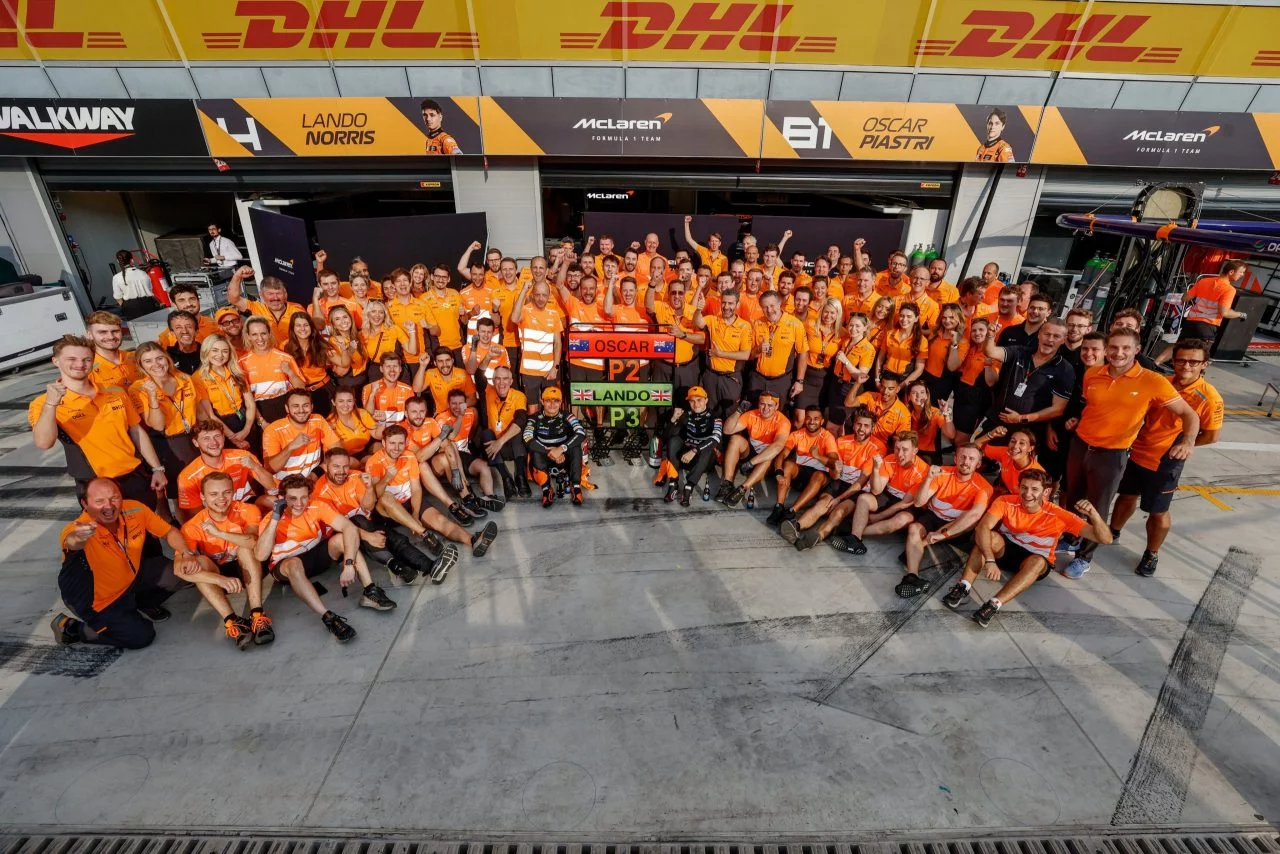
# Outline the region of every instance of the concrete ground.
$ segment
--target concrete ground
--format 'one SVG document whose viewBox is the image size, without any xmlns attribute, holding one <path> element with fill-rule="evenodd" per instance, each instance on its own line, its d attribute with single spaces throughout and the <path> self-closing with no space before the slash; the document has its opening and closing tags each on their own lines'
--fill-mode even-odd
<svg viewBox="0 0 1280 854">
<path fill-rule="evenodd" d="M 0 381 L 0 700 L 0 825 L 35 829 L 409 830 L 444 835 L 586 838 L 797 836 L 849 832 L 1257 825 L 1280 818 L 1280 525 L 1280 423 L 1255 414 L 1264 381 L 1280 378 L 1280 364 L 1212 369 L 1231 411 L 1220 448 L 1197 451 L 1184 481 L 1206 489 L 1178 494 L 1175 526 L 1154 579 L 1137 578 L 1141 514 L 1079 582 L 1052 576 L 1007 608 L 986 632 L 938 601 L 954 562 L 941 554 L 934 593 L 907 603 L 894 596 L 900 540 L 881 540 L 860 560 L 821 546 L 801 556 L 762 524 L 768 501 L 753 513 L 696 502 L 688 512 L 661 503 L 648 470 L 619 465 L 596 471 L 601 487 L 583 508 L 511 506 L 498 517 L 503 531 L 487 559 L 464 560 L 444 585 L 391 590 L 401 607 L 388 615 L 362 611 L 331 595 L 361 634 L 349 647 L 336 645 L 293 596 L 276 588 L 268 600 L 279 633 L 275 646 L 239 653 L 224 639 L 214 614 L 185 591 L 151 649 L 127 654 L 53 647 L 46 621 L 56 609 L 57 532 L 76 511 L 71 483 L 60 474 L 61 451 L 39 452 L 30 443 L 24 404 L 53 377 L 42 367 Z"/>
</svg>

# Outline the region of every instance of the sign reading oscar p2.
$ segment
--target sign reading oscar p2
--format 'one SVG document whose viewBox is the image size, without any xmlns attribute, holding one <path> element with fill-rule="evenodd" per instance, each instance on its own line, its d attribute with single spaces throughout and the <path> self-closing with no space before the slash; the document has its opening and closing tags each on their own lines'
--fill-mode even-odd
<svg viewBox="0 0 1280 854">
<path fill-rule="evenodd" d="M 477 98 L 369 98 L 232 99 L 197 101 L 197 110 L 211 156 L 222 158 L 247 157 L 342 156 L 450 156 L 481 153 Z"/>
<path fill-rule="evenodd" d="M 623 358 L 661 360 L 674 360 L 675 344 L 674 339 L 670 333 L 620 333 L 608 331 L 587 331 L 571 330 L 568 345 L 568 355 L 572 358 Z"/>
</svg>

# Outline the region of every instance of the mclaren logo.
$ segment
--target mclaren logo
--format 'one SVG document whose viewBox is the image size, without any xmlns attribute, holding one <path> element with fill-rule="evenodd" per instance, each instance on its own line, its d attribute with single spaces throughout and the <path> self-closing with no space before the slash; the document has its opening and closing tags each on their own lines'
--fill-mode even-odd
<svg viewBox="0 0 1280 854">
<path fill-rule="evenodd" d="M 580 119 L 573 125 L 573 129 L 580 129 L 610 131 L 661 131 L 666 123 L 672 118 L 672 113 L 662 113 L 651 119 L 626 119 L 593 117 Z"/>
<path fill-rule="evenodd" d="M 89 107 L 55 106 L 38 107 L 34 106 L 0 105 L 0 135 L 71 149 L 77 149 L 133 135 L 135 109 L 131 107 L 95 106 Z"/>
<path fill-rule="evenodd" d="M 1208 127 L 1196 132 L 1184 132 L 1138 129 L 1133 130 L 1124 137 L 1124 141 L 1129 141 L 1153 143 L 1203 143 L 1221 129 L 1217 125 Z"/>
</svg>

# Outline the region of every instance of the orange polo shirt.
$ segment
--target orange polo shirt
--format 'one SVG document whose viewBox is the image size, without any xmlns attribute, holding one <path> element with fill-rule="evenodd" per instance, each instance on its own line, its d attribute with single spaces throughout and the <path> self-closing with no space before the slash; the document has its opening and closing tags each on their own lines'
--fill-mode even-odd
<svg viewBox="0 0 1280 854">
<path fill-rule="evenodd" d="M 178 504 L 181 509 L 199 508 L 202 503 L 201 485 L 205 477 L 216 472 L 224 473 L 232 478 L 234 492 L 233 497 L 236 501 L 252 500 L 254 493 L 252 487 L 252 466 L 260 463 L 250 451 L 233 448 L 224 448 L 221 462 L 215 465 L 206 464 L 202 456 L 198 456 L 177 475 Z"/>
<path fill-rule="evenodd" d="M 1143 368 L 1135 361 L 1131 367 L 1118 377 L 1112 377 L 1108 365 L 1101 365 L 1088 369 L 1083 380 L 1082 395 L 1085 403 L 1076 432 L 1081 440 L 1094 447 L 1109 449 L 1127 449 L 1132 446 L 1149 413 L 1176 400 L 1179 396 L 1170 381 L 1160 374 Z"/>
<path fill-rule="evenodd" d="M 141 564 L 143 546 L 147 534 L 160 538 L 166 537 L 173 528 L 148 508 L 138 502 L 126 499 L 122 501 L 117 532 L 113 532 L 99 526 L 83 548 L 92 572 L 94 589 L 93 610 L 101 612 L 122 595 L 132 585 Z M 77 524 L 94 524 L 88 513 L 82 513 L 62 530 L 60 538 L 64 551 L 66 540 L 74 531 Z"/>
<path fill-rule="evenodd" d="M 118 478 L 135 470 L 141 463 L 129 432 L 130 428 L 142 422 L 126 392 L 96 388 L 92 397 L 68 390 L 56 407 L 55 420 L 60 429 L 83 454 L 94 475 Z M 29 423 L 34 427 L 43 409 L 47 396 L 44 392 L 31 401 L 28 411 Z M 89 479 L 90 473 L 72 471 L 74 477 Z"/>
<path fill-rule="evenodd" d="M 208 509 L 202 509 L 180 528 L 189 547 L 195 552 L 210 558 L 217 565 L 227 564 L 237 559 L 239 546 L 217 535 L 204 531 L 203 524 L 210 518 Z M 256 506 L 235 501 L 228 509 L 226 519 L 220 522 L 213 522 L 218 529 L 234 534 L 244 534 L 257 537 L 262 514 Z"/>
</svg>

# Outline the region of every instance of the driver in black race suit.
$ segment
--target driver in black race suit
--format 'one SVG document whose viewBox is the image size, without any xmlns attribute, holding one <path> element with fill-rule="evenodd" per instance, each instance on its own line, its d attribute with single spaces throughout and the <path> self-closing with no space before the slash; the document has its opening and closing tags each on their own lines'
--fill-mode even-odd
<svg viewBox="0 0 1280 854">
<path fill-rule="evenodd" d="M 557 492 L 550 476 L 551 468 L 565 469 L 570 487 L 573 505 L 582 505 L 584 498 L 581 483 L 584 429 L 576 417 L 563 411 L 563 395 L 557 386 L 548 386 L 543 389 L 541 398 L 542 406 L 538 413 L 529 416 L 523 435 L 524 442 L 530 452 L 533 468 L 547 477 L 543 487 L 542 507 L 551 507 Z"/>
</svg>

